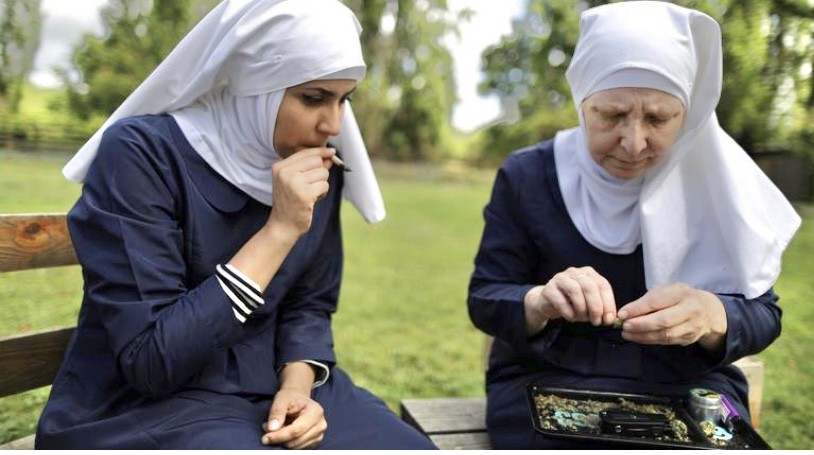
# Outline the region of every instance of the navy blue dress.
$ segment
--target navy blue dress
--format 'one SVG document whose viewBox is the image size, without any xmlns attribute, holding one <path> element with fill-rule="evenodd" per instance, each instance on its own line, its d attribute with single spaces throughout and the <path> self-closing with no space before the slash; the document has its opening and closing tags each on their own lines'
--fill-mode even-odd
<svg viewBox="0 0 814 455">
<path fill-rule="evenodd" d="M 487 423 L 490 438 L 495 448 L 512 449 L 579 447 L 583 445 L 544 437 L 533 430 L 525 387 L 532 382 L 541 382 L 549 386 L 629 393 L 686 396 L 691 387 L 704 387 L 725 393 L 746 416 L 747 384 L 743 375 L 731 362 L 764 349 L 780 335 L 782 313 L 773 290 L 750 301 L 741 295 L 719 295 L 726 309 L 728 326 L 724 349 L 715 356 L 696 344 L 688 346 L 646 346 L 623 341 L 619 331 L 608 327 L 594 327 L 588 323 L 569 323 L 561 319 L 550 321 L 540 333 L 529 338 L 525 334 L 524 295 L 535 285 L 544 283 L 568 267 L 591 266 L 610 281 L 618 307 L 642 296 L 646 292 L 641 245 L 630 255 L 614 255 L 598 250 L 583 238 L 568 216 L 557 179 L 552 140 L 512 153 L 498 172 L 490 200 L 484 210 L 485 226 L 469 287 L 468 306 L 471 319 L 478 328 L 495 337 L 486 378 L 488 404 Z"/>
<path fill-rule="evenodd" d="M 320 449 L 434 448 L 427 438 L 400 421 L 381 400 L 355 385 L 335 364 L 331 323 L 339 295 L 343 258 L 339 213 L 343 176 L 335 167 L 331 170 L 329 194 L 316 204 L 312 227 L 299 240 L 264 293 L 265 304 L 241 324 L 233 314 L 230 301 L 215 277 L 215 265 L 227 262 L 268 219 L 270 208 L 252 199 L 214 172 L 189 144 L 170 115 L 131 117 L 109 127 L 86 179 L 80 199 L 67 215 L 70 231 L 81 264 L 85 284 L 78 324 L 38 425 L 36 444 L 40 449 L 261 449 L 262 427 L 279 386 L 277 373 L 286 362 L 309 359 L 330 366 L 330 380 L 312 392 L 325 411 L 328 429 Z"/>
</svg>

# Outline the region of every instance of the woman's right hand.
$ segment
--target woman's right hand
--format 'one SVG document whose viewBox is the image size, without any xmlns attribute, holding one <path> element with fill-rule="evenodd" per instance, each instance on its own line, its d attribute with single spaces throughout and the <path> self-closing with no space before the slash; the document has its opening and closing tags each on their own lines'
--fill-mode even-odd
<svg viewBox="0 0 814 455">
<path fill-rule="evenodd" d="M 268 422 L 264 422 L 262 426 L 264 433 L 260 442 L 265 445 L 281 445 L 289 449 L 308 449 L 313 448 L 323 440 L 328 426 L 322 406 L 307 394 L 295 389 L 281 389 L 275 396 L 270 410 Z"/>
<path fill-rule="evenodd" d="M 555 275 L 543 286 L 536 286 L 527 293 L 524 299 L 527 335 L 532 335 L 542 330 L 548 320 L 562 318 L 570 322 L 589 322 L 595 326 L 612 324 L 616 318 L 616 304 L 612 289 L 608 281 L 591 267 L 572 267 Z"/>
<path fill-rule="evenodd" d="M 331 158 L 336 152 L 334 148 L 320 147 L 299 150 L 286 158 L 275 163 L 272 167 L 272 178 L 273 184 L 272 201 L 273 207 L 269 219 L 269 224 L 285 230 L 298 237 L 304 233 L 310 228 L 315 204 L 318 200 L 326 195 L 329 189 L 329 170 L 332 165 Z"/>
</svg>

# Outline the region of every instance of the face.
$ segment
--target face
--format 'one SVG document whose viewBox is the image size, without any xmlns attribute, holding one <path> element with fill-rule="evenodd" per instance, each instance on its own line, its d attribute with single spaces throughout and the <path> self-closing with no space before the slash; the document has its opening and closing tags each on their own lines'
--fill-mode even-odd
<svg viewBox="0 0 814 455">
<path fill-rule="evenodd" d="M 353 80 L 336 79 L 338 80 L 316 80 L 286 89 L 276 120 L 274 136 L 274 146 L 281 158 L 285 158 L 302 149 L 326 146 L 329 137 L 339 134 L 342 115 L 344 110 L 344 103 L 355 89 L 357 83 Z"/>
<path fill-rule="evenodd" d="M 598 92 L 586 98 L 582 105 L 588 139 L 588 145 L 591 156 L 602 168 L 615 177 L 622 179 L 631 179 L 641 175 L 664 160 L 676 139 L 685 117 L 685 110 L 680 100 L 669 94 L 656 89 L 642 88 L 618 88 Z"/>
</svg>

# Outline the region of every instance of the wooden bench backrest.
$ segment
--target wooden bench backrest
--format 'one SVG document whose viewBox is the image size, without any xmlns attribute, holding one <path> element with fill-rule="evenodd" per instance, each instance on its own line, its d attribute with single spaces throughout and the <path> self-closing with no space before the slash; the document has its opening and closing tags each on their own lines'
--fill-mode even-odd
<svg viewBox="0 0 814 455">
<path fill-rule="evenodd" d="M 5 272 L 70 265 L 78 263 L 67 227 L 66 214 L 0 214 L 0 272 Z M 60 365 L 69 339 L 74 330 L 73 326 L 13 336 L 0 339 L 0 398 L 51 384 Z"/>
</svg>

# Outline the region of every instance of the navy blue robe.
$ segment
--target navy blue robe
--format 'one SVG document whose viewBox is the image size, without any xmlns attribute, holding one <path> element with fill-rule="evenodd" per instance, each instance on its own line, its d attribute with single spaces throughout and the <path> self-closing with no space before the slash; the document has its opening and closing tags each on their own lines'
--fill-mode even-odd
<svg viewBox="0 0 814 455">
<path fill-rule="evenodd" d="M 241 324 L 233 314 L 229 300 L 215 277 L 215 265 L 227 262 L 265 223 L 271 210 L 224 180 L 193 150 L 170 115 L 133 117 L 119 121 L 107 130 L 87 176 L 80 199 L 68 214 L 69 229 L 81 264 L 85 284 L 78 324 L 38 425 L 36 448 L 207 449 L 261 449 L 262 427 L 279 386 L 277 373 L 286 362 L 309 359 L 331 366 L 329 382 L 313 390 L 313 396 L 324 408 L 329 428 L 321 449 L 381 448 L 434 448 L 427 438 L 400 421 L 381 400 L 355 385 L 335 364 L 331 323 L 339 295 L 343 258 L 339 213 L 343 176 L 337 168 L 331 169 L 329 194 L 316 204 L 312 226 L 299 240 L 264 293 L 265 304 Z"/>
<path fill-rule="evenodd" d="M 468 306 L 471 319 L 477 327 L 496 338 L 490 354 L 487 376 L 487 425 L 491 441 L 496 448 L 514 449 L 570 447 L 577 448 L 584 445 L 544 437 L 533 430 L 525 386 L 536 381 L 550 386 L 629 393 L 686 396 L 691 387 L 705 387 L 726 394 L 746 417 L 747 384 L 743 375 L 731 362 L 764 349 L 780 335 L 782 313 L 773 290 L 750 301 L 741 295 L 718 295 L 726 308 L 728 327 L 724 349 L 716 355 L 695 344 L 686 347 L 641 345 L 624 341 L 619 330 L 582 323 L 569 323 L 561 319 L 550 321 L 540 333 L 529 338 L 525 334 L 524 296 L 534 285 L 546 283 L 556 274 L 570 267 L 592 266 L 610 282 L 619 308 L 646 293 L 641 244 L 632 254 L 616 255 L 603 252 L 587 243 L 570 220 L 558 185 L 552 140 L 512 153 L 498 172 L 490 200 L 484 210 L 485 226 L 469 287 Z"/>
</svg>

